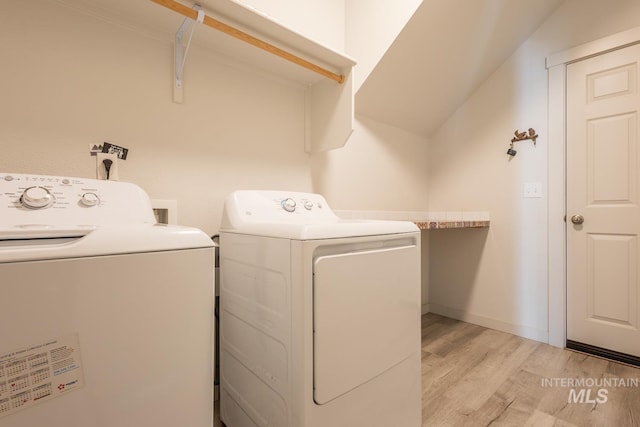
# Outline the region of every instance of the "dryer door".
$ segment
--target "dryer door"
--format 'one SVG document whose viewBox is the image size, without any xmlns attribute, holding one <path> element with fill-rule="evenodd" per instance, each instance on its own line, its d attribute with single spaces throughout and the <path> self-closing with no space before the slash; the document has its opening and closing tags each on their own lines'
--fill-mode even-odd
<svg viewBox="0 0 640 427">
<path fill-rule="evenodd" d="M 316 257 L 314 261 L 314 398 L 316 403 L 322 405 L 370 380 L 420 350 L 420 263 L 419 246 L 406 246 L 354 252 Z"/>
</svg>

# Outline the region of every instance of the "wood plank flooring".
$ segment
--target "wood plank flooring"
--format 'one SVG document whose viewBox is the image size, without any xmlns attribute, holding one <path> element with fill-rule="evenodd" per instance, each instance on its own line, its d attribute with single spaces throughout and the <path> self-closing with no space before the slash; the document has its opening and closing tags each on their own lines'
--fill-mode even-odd
<svg viewBox="0 0 640 427">
<path fill-rule="evenodd" d="M 422 316 L 422 352 L 423 426 L 522 426 L 631 427 L 640 425 L 640 369 L 576 352 L 558 348 L 534 341 L 429 313 Z M 620 387 L 621 380 L 632 387 Z M 607 389 L 601 395 L 597 394 L 599 389 Z"/>
<path fill-rule="evenodd" d="M 498 331 L 428 313 L 422 316 L 422 427 L 501 427 L 640 427 L 640 386 L 619 387 L 621 379 L 627 383 L 640 382 L 640 369 L 576 352 L 551 346 Z M 575 381 L 595 382 L 594 387 L 582 387 Z M 214 426 L 220 426 L 218 404 Z M 596 394 L 601 387 L 607 390 L 604 396 Z M 588 396 L 585 391 L 580 394 L 582 388 L 592 390 Z M 609 387 L 602 383 L 604 379 L 609 381 Z M 569 387 L 571 380 L 576 387 Z M 617 386 L 610 386 L 614 380 Z M 573 401 L 569 402 L 571 392 Z"/>
</svg>

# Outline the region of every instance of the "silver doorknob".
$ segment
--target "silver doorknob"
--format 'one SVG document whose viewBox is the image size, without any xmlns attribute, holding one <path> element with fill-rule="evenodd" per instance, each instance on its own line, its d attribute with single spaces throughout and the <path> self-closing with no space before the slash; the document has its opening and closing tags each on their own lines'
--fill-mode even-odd
<svg viewBox="0 0 640 427">
<path fill-rule="evenodd" d="M 584 218 L 582 215 L 576 214 L 571 217 L 571 222 L 574 224 L 578 225 L 583 224 L 584 220 Z"/>
</svg>

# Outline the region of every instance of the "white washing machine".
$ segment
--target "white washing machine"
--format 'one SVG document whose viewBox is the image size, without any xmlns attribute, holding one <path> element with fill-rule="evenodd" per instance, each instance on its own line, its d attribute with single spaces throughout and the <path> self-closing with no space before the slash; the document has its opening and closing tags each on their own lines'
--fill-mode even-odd
<svg viewBox="0 0 640 427">
<path fill-rule="evenodd" d="M 69 427 L 109 427 L 174 426 L 209 427 L 213 424 L 213 245 L 211 239 L 199 230 L 184 227 L 156 225 L 149 197 L 138 187 L 127 183 L 76 178 L 0 173 L 0 387 L 0 427 L 64 426 Z"/>
<path fill-rule="evenodd" d="M 220 356 L 221 368 L 221 418 L 228 427 L 386 427 L 391 426 L 416 427 L 421 425 L 420 232 L 413 223 L 389 221 L 347 221 L 338 219 L 322 196 L 315 194 L 269 191 L 237 191 L 226 198 L 220 234 L 221 292 Z"/>
</svg>

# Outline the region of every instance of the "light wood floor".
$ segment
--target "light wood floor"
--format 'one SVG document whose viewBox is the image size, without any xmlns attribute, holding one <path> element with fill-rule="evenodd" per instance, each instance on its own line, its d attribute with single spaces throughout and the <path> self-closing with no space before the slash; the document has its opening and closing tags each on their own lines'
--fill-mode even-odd
<svg viewBox="0 0 640 427">
<path fill-rule="evenodd" d="M 422 316 L 422 377 L 423 427 L 439 426 L 462 427 L 504 426 L 513 427 L 640 427 L 640 387 L 607 387 L 606 403 L 569 403 L 570 387 L 544 385 L 543 380 L 559 382 L 570 379 L 599 380 L 603 378 L 640 379 L 640 369 L 567 350 L 429 313 Z M 216 404 L 215 427 L 221 426 L 219 419 L 219 408 Z M 595 401 L 598 397 L 595 386 L 588 399 Z"/>
<path fill-rule="evenodd" d="M 529 426 L 534 427 L 557 426 L 586 426 L 623 427 L 640 426 L 640 387 L 607 387 L 606 403 L 596 403 L 598 387 L 594 387 L 589 399 L 595 403 L 568 403 L 571 387 L 567 386 L 569 380 L 601 381 L 605 378 L 640 379 L 640 369 L 525 339 L 519 337 L 429 313 L 422 316 L 422 352 L 423 426 Z M 561 382 L 566 378 L 566 385 L 549 386 L 549 381 Z M 542 383 L 547 378 L 547 386 Z"/>
</svg>

